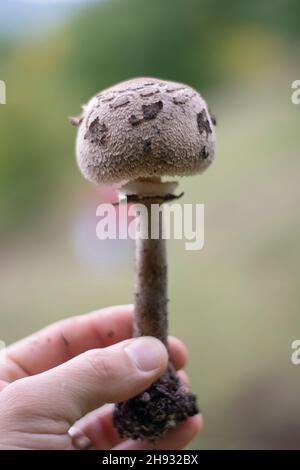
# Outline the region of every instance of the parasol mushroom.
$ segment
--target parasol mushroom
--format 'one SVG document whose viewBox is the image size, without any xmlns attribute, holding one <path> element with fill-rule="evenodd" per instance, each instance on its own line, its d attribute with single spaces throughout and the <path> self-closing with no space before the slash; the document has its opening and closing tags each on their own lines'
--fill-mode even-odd
<svg viewBox="0 0 300 470">
<path fill-rule="evenodd" d="M 161 177 L 191 175 L 204 171 L 214 159 L 215 140 L 214 121 L 210 115 L 206 103 L 198 92 L 187 85 L 153 78 L 137 78 L 120 83 L 99 93 L 89 101 L 80 117 L 71 119 L 72 124 L 79 126 L 76 147 L 77 161 L 82 174 L 93 183 L 119 184 L 121 193 L 134 203 L 142 204 L 147 210 L 136 212 L 139 223 L 148 228 L 149 237 L 136 239 L 135 270 L 135 301 L 134 336 L 147 335 L 157 337 L 167 346 L 168 319 L 167 314 L 167 275 L 166 242 L 162 235 L 162 225 L 158 227 L 159 238 L 151 239 L 151 225 L 154 221 L 151 215 L 151 204 L 160 204 L 176 198 L 177 182 L 163 181 Z M 121 436 L 154 441 L 163 435 L 168 430 L 198 412 L 195 397 L 184 388 L 178 379 L 171 361 L 163 376 L 146 391 L 133 399 L 117 404 L 114 413 L 114 423 Z"/>
</svg>

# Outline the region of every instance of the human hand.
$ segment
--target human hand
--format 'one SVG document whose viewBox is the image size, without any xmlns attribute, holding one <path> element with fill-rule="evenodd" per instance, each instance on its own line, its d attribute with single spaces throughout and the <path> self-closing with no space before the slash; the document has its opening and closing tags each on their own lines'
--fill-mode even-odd
<svg viewBox="0 0 300 470">
<path fill-rule="evenodd" d="M 197 415 L 188 419 L 170 432 L 153 447 L 144 442 L 120 439 L 112 423 L 113 405 L 106 404 L 126 400 L 140 393 L 158 379 L 167 366 L 168 358 L 166 349 L 161 342 L 154 338 L 147 337 L 131 339 L 133 311 L 133 306 L 112 307 L 80 316 L 60 321 L 21 341 L 7 348 L 5 361 L 0 367 L 0 449 L 35 449 L 70 450 L 78 448 L 111 449 L 179 449 L 185 447 L 199 431 L 202 425 L 201 416 Z M 187 354 L 185 347 L 177 338 L 169 337 L 169 347 L 172 360 L 182 381 L 187 384 L 188 378 L 180 369 L 186 364 Z"/>
</svg>

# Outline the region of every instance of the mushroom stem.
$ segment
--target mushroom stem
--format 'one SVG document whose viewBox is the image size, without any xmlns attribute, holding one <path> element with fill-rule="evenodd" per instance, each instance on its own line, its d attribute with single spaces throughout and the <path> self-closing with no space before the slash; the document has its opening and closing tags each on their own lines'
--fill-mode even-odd
<svg viewBox="0 0 300 470">
<path fill-rule="evenodd" d="M 158 338 L 167 346 L 168 323 L 167 312 L 167 274 L 166 241 L 163 237 L 163 217 L 152 213 L 152 204 L 161 202 L 161 196 L 153 196 L 149 199 L 143 199 L 144 194 L 139 194 L 141 203 L 135 205 L 136 221 L 139 227 L 139 235 L 136 240 L 135 273 L 135 313 L 133 325 L 133 336 L 149 335 Z M 143 393 L 127 401 L 118 403 L 115 408 L 113 421 L 121 437 L 127 437 L 135 439 L 146 439 L 154 442 L 179 423 L 198 412 L 195 396 L 189 393 L 180 382 L 170 360 L 168 366 L 162 376 Z"/>
<path fill-rule="evenodd" d="M 137 238 L 135 249 L 135 288 L 134 301 L 135 307 L 134 330 L 134 336 L 140 336 L 144 335 L 157 337 L 166 345 L 167 339 L 168 322 L 167 315 L 167 272 L 166 241 L 163 237 L 163 221 L 158 221 L 151 215 L 151 202 L 142 203 L 147 211 L 142 211 L 136 210 L 136 221 L 142 229 L 147 231 L 147 238 Z M 151 236 L 151 226 L 153 229 L 153 224 L 158 224 L 157 230 L 158 238 L 154 240 Z"/>
</svg>

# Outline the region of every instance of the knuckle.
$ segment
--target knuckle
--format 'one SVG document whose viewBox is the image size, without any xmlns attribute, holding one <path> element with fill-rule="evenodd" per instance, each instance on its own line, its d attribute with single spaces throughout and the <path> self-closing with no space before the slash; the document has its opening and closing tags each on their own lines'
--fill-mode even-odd
<svg viewBox="0 0 300 470">
<path fill-rule="evenodd" d="M 94 376 L 96 373 L 97 378 L 101 380 L 102 381 L 106 381 L 110 379 L 113 374 L 113 369 L 111 363 L 111 362 L 108 356 L 102 352 L 96 351 L 90 351 L 87 356 L 88 361 Z"/>
<path fill-rule="evenodd" d="M 3 411 L 12 415 L 16 417 L 21 416 L 26 416 L 34 411 L 33 402 L 33 398 L 31 393 L 29 393 L 28 384 L 26 383 L 26 379 L 21 379 L 12 383 L 4 389 L 1 395 L 1 405 L 5 404 Z"/>
</svg>

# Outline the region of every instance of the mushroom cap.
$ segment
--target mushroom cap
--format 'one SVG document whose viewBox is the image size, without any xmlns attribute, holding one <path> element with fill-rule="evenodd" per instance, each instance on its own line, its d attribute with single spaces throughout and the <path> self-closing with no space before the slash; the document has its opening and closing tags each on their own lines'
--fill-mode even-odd
<svg viewBox="0 0 300 470">
<path fill-rule="evenodd" d="M 84 108 L 83 114 L 77 121 L 73 120 L 79 126 L 76 147 L 77 161 L 82 174 L 88 179 L 97 183 L 111 183 L 158 176 L 181 176 L 199 173 L 206 169 L 214 159 L 215 143 L 215 133 L 214 126 L 205 101 L 197 91 L 187 85 L 153 78 L 137 78 L 117 84 L 95 95 Z"/>
</svg>

